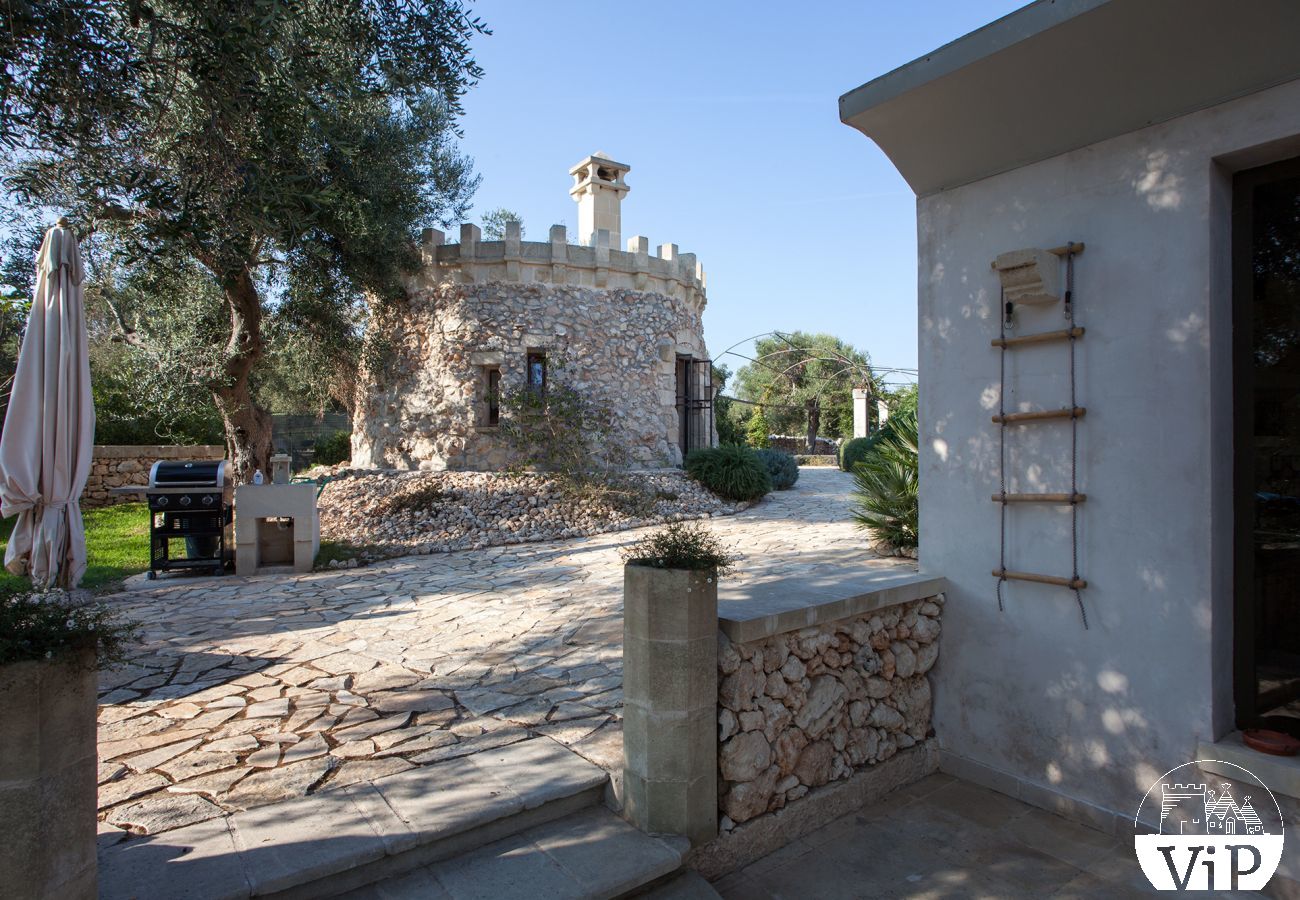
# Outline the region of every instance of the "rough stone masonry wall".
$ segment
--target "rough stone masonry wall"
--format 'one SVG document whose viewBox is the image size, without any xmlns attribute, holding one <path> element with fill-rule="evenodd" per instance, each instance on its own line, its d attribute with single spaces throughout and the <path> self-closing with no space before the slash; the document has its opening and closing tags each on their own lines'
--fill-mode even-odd
<svg viewBox="0 0 1300 900">
<path fill-rule="evenodd" d="M 831 781 L 847 778 L 856 770 L 882 761 L 926 738 L 931 728 L 931 687 L 927 674 L 937 659 L 943 595 L 882 609 L 862 616 L 747 643 L 732 643 L 719 631 L 719 795 L 723 829 L 776 810 Z"/>
<path fill-rule="evenodd" d="M 357 467 L 498 470 L 510 464 L 509 453 L 496 428 L 483 427 L 483 366 L 496 365 L 501 369 L 503 394 L 521 388 L 525 381 L 526 354 L 533 349 L 547 352 L 549 379 L 562 379 L 614 415 L 614 441 L 628 452 L 633 465 L 660 466 L 678 463 L 675 361 L 677 353 L 705 358 L 700 311 L 687 300 L 647 291 L 495 281 L 481 284 L 441 283 L 415 293 L 384 327 L 391 348 L 384 372 L 363 379 L 354 425 L 352 464 Z M 564 357 L 566 371 L 560 372 L 554 362 Z"/>
<path fill-rule="evenodd" d="M 219 445 L 96 445 L 93 450 L 91 469 L 81 500 L 82 508 L 93 508 L 143 500 L 142 495 L 117 495 L 110 492 L 112 488 L 147 483 L 150 468 L 157 460 L 221 460 L 225 458 L 225 446 Z"/>
</svg>

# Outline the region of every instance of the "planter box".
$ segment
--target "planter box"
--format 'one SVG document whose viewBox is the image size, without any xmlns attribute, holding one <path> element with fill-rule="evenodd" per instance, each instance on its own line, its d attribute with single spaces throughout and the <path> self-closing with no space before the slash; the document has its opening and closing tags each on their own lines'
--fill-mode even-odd
<svg viewBox="0 0 1300 900">
<path fill-rule="evenodd" d="M 645 831 L 686 835 L 694 844 L 710 840 L 717 834 L 717 578 L 714 572 L 659 569 L 629 564 L 625 569 L 624 620 L 624 807 L 627 818 Z"/>
<path fill-rule="evenodd" d="M 0 667 L 0 836 L 0 895 L 31 900 L 96 898 L 96 843 L 97 771 L 96 734 L 96 674 L 92 657 L 71 661 L 20 662 Z"/>
</svg>

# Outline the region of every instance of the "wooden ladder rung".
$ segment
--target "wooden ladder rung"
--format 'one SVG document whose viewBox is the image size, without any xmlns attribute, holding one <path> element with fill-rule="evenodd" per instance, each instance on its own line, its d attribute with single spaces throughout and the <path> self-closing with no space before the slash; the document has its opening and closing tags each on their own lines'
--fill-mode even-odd
<svg viewBox="0 0 1300 900">
<path fill-rule="evenodd" d="M 1011 503 L 1024 502 L 1034 502 L 1064 504 L 1082 503 L 1086 501 L 1086 494 L 1080 493 L 1008 493 L 991 495 L 993 502 Z"/>
<path fill-rule="evenodd" d="M 1052 585 L 1076 589 L 1082 589 L 1087 587 L 1087 581 L 1083 579 L 1076 579 L 1036 574 L 1008 571 L 1010 570 L 992 570 L 993 577 L 1001 579 L 1022 581 Z"/>
<path fill-rule="evenodd" d="M 998 424 L 1014 424 L 1046 420 L 1063 419 L 1076 419 L 1083 418 L 1086 414 L 1086 408 L 1080 407 L 1055 410 L 1015 413 L 992 416 L 992 422 Z"/>
<path fill-rule="evenodd" d="M 995 339 L 991 340 L 991 346 L 997 348 L 1008 348 L 1025 345 L 1061 341 L 1084 336 L 1086 330 L 1082 327 L 1074 327 L 1069 329 L 1019 336 Z"/>
</svg>

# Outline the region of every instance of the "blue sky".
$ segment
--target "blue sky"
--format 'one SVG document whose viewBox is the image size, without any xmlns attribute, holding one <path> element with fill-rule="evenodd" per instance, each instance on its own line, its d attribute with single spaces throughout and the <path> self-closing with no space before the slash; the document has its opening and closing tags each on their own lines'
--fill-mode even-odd
<svg viewBox="0 0 1300 900">
<path fill-rule="evenodd" d="M 772 330 L 827 331 L 869 352 L 877 366 L 916 367 L 916 273 L 914 196 L 881 151 L 868 139 L 838 122 L 839 95 L 1023 5 L 1009 0 L 924 0 L 791 4 L 748 2 L 573 3 L 504 0 L 475 7 L 495 33 L 477 41 L 474 52 L 487 74 L 466 100 L 464 147 L 483 176 L 472 217 L 499 206 L 521 214 L 528 239 L 545 240 L 550 224 L 577 225 L 576 204 L 567 196 L 569 166 L 598 149 L 631 166 L 622 214 L 624 238 L 637 233 L 699 255 L 709 279 L 705 329 L 711 353 L 734 371 L 744 361 L 721 353 L 749 336 Z"/>
</svg>

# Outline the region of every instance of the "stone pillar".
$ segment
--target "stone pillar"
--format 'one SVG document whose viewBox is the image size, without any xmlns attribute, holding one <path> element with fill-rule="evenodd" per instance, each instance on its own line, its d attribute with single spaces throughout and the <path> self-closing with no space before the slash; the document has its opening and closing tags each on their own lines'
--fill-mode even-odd
<svg viewBox="0 0 1300 900">
<path fill-rule="evenodd" d="M 889 418 L 889 409 L 885 401 L 881 400 L 877 402 L 878 416 L 878 426 L 883 427 L 887 422 Z"/>
<path fill-rule="evenodd" d="M 656 569 L 648 566 L 625 566 L 624 620 L 624 815 L 642 831 L 682 834 L 698 845 L 717 836 L 717 577 L 713 572 Z"/>
<path fill-rule="evenodd" d="M 869 406 L 871 393 L 868 389 L 856 388 L 852 390 L 853 404 L 853 437 L 867 437 L 869 432 Z"/>
<path fill-rule="evenodd" d="M 96 705 L 96 677 L 93 657 L 79 660 L 21 662 L 0 666 L 0 835 L 0 897 L 92 900 L 97 896 L 96 825 L 97 790 Z"/>
</svg>

